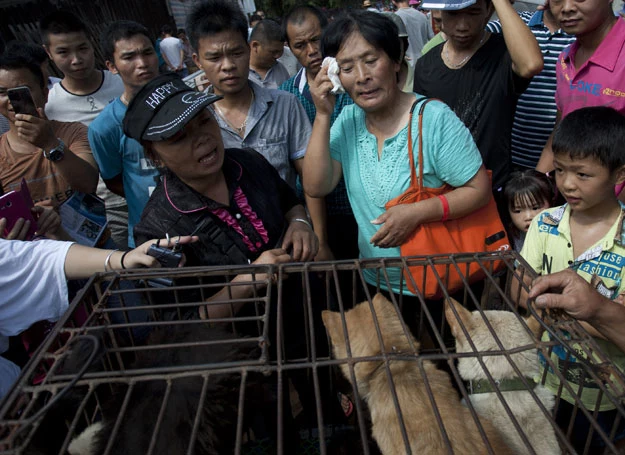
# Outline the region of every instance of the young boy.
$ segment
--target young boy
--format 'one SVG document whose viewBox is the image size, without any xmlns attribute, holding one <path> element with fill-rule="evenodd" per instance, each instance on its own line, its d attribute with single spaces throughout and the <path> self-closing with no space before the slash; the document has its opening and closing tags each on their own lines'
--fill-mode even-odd
<svg viewBox="0 0 625 455">
<path fill-rule="evenodd" d="M 544 275 L 570 268 L 590 283 L 597 292 L 611 299 L 622 299 L 621 294 L 625 293 L 625 244 L 621 236 L 625 221 L 625 205 L 619 202 L 614 191 L 614 186 L 625 181 L 625 156 L 622 152 L 622 145 L 625 141 L 625 118 L 613 109 L 605 107 L 589 107 L 572 112 L 555 128 L 553 140 L 554 165 L 557 187 L 568 203 L 562 206 L 548 209 L 537 216 L 530 226 L 521 255 L 538 274 Z M 599 411 L 598 418 L 607 434 L 611 434 L 616 414 L 614 405 L 605 395 L 598 401 L 599 389 L 574 359 L 565 364 L 566 352 L 559 357 L 555 348 L 551 357 L 575 393 L 571 394 L 564 386 L 561 392 L 562 401 L 559 406 L 557 417 L 562 428 L 568 426 L 579 384 L 584 384 L 580 397 L 585 408 L 590 412 Z M 588 325 L 584 325 L 603 351 L 618 368 L 623 370 L 625 366 L 625 354 Z M 588 421 L 572 433 L 573 442 L 583 448 L 588 432 Z M 561 382 L 550 368 L 545 385 L 557 394 Z M 625 437 L 625 424 L 621 421 L 614 440 Z M 592 446 L 601 446 L 601 439 L 595 431 Z M 580 420 L 585 418 L 581 412 L 577 412 L 575 427 L 583 424 Z"/>
<path fill-rule="evenodd" d="M 57 11 L 45 17 L 40 24 L 40 30 L 44 44 L 44 48 L 57 67 L 63 74 L 63 79 L 51 88 L 46 106 L 46 114 L 50 119 L 62 121 L 78 121 L 88 126 L 106 106 L 123 93 L 124 87 L 120 77 L 105 70 L 96 69 L 94 48 L 90 41 L 87 26 L 78 17 L 66 11 Z"/>
</svg>

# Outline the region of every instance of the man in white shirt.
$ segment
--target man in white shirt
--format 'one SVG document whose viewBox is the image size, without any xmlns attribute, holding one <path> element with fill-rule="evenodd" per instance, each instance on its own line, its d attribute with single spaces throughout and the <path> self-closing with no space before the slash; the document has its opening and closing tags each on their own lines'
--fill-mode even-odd
<svg viewBox="0 0 625 455">
<path fill-rule="evenodd" d="M 45 110 L 47 117 L 51 120 L 80 122 L 87 126 L 100 114 L 104 108 L 123 93 L 125 87 L 120 77 L 105 70 L 96 70 L 95 63 L 94 50 L 88 35 L 87 27 L 78 17 L 66 12 L 54 12 L 43 19 L 39 25 L 44 44 L 44 48 L 59 70 L 63 72 L 64 78 L 50 89 Z M 108 222 L 113 241 L 120 248 L 127 248 L 128 207 L 124 198 L 109 191 L 100 177 L 97 192 L 98 196 L 105 201 Z"/>
<path fill-rule="evenodd" d="M 181 40 L 172 36 L 173 30 L 168 24 L 161 27 L 161 31 L 163 38 L 159 45 L 160 47 L 161 54 L 169 70 L 177 73 L 183 78 L 188 75 L 188 70 L 184 61 L 184 49 Z"/>
<path fill-rule="evenodd" d="M 408 41 L 409 45 L 405 55 L 410 59 L 412 66 L 421 55 L 421 51 L 423 47 L 428 41 L 434 37 L 434 33 L 429 21 L 425 15 L 409 6 L 409 0 L 393 0 L 393 3 L 397 9 L 396 14 L 400 16 L 404 23 L 408 34 Z"/>
</svg>

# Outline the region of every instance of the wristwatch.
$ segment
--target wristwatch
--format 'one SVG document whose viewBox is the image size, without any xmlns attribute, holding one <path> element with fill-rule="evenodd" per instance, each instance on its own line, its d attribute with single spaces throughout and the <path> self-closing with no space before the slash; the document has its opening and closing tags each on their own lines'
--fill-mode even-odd
<svg viewBox="0 0 625 455">
<path fill-rule="evenodd" d="M 49 151 L 43 150 L 44 157 L 53 162 L 57 162 L 63 159 L 65 152 L 65 145 L 63 141 L 59 138 L 59 144 L 55 147 Z"/>
</svg>

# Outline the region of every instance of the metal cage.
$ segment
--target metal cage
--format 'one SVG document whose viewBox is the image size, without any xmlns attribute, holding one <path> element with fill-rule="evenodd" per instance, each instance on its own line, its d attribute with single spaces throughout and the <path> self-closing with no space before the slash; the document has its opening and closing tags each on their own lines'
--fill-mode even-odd
<svg viewBox="0 0 625 455">
<path fill-rule="evenodd" d="M 447 453 L 452 453 L 451 436 L 456 429 L 445 426 L 425 370 L 432 363 L 447 374 L 457 395 L 457 408 L 467 408 L 488 453 L 496 453 L 484 431 L 486 417 L 480 416 L 469 396 L 473 385 L 464 382 L 457 365 L 460 358 L 472 358 L 485 372 L 485 383 L 500 401 L 528 453 L 535 453 L 529 435 L 498 388 L 499 382 L 485 366 L 488 357 L 506 358 L 554 431 L 561 453 L 624 453 L 619 436 L 625 423 L 625 376 L 579 324 L 560 311 L 541 312 L 528 308 L 550 336 L 532 336 L 530 343 L 505 350 L 506 333 L 498 333 L 486 323 L 499 348 L 486 351 L 456 352 L 448 323 L 442 315 L 444 302 L 386 292 L 390 273 L 412 269 L 416 284 L 425 277 L 425 270 L 441 263 L 463 275 L 465 288 L 453 296 L 464 306 L 484 316 L 486 310 L 508 311 L 518 316 L 532 271 L 515 252 L 458 255 L 264 266 L 139 270 L 95 275 L 84 287 L 23 370 L 19 380 L 0 406 L 0 454 L 67 453 L 75 438 L 89 426 L 95 433 L 90 451 L 73 447 L 69 453 L 188 453 L 284 454 L 303 453 L 381 453 L 372 434 L 371 412 L 358 385 L 357 367 L 364 362 L 377 362 L 379 371 L 385 371 L 399 430 L 395 443 L 411 454 L 411 438 L 396 390 L 392 365 L 398 362 L 413 363 L 421 378 Z M 411 350 L 397 352 L 383 345 L 384 328 L 375 316 L 369 340 L 380 352 L 366 358 L 351 356 L 355 340 L 349 340 L 345 313 L 361 301 L 371 308 L 373 295 L 382 290 L 402 315 L 401 326 L 405 336 L 410 331 L 422 345 L 411 343 Z M 544 406 L 513 359 L 519 353 L 540 356 L 546 367 L 536 381 L 545 383 L 548 369 L 562 381 L 556 391 L 553 411 Z M 320 315 L 326 308 L 339 313 L 348 353 L 346 358 L 333 357 Z M 598 411 L 582 404 L 581 393 L 563 381 L 571 364 L 584 387 L 592 387 L 598 398 L 613 408 L 608 421 L 600 421 Z M 465 276 L 470 264 L 479 263 L 485 279 L 471 284 Z M 555 415 L 568 405 L 570 418 L 556 423 Z M 219 308 L 224 317 L 202 319 L 211 308 Z M 374 270 L 377 283 L 365 283 L 363 271 Z M 581 430 L 574 420 L 582 414 L 589 424 Z M 447 273 L 435 275 L 444 288 Z M 555 365 L 554 354 L 565 360 Z"/>
</svg>

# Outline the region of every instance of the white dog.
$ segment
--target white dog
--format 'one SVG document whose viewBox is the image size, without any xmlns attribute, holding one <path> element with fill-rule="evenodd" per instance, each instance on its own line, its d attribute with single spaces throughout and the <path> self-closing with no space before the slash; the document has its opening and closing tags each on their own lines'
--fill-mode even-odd
<svg viewBox="0 0 625 455">
<path fill-rule="evenodd" d="M 489 355 L 481 358 L 495 381 L 500 381 L 500 391 L 516 420 L 536 453 L 542 455 L 561 454 L 553 426 L 545 415 L 510 363 L 504 355 Z M 477 357 L 459 358 L 458 370 L 461 377 L 469 383 L 470 400 L 477 413 L 494 423 L 509 446 L 518 454 L 526 454 L 530 452 L 495 392 Z M 446 318 L 456 341 L 456 353 L 474 352 L 465 335 L 462 326 L 466 329 L 478 352 L 501 350 L 479 312 L 470 312 L 453 299 L 445 305 Z M 511 349 L 534 344 L 533 339 L 514 313 L 506 311 L 485 311 L 484 313 L 505 349 Z M 536 349 L 527 349 L 509 356 L 530 385 L 534 384 L 533 379 L 539 375 L 540 368 Z M 547 411 L 552 412 L 554 405 L 554 395 L 541 385 L 537 385 L 532 389 Z M 526 322 L 534 334 L 539 337 L 541 326 L 531 315 Z M 460 319 L 458 320 L 452 309 L 452 304 Z"/>
</svg>

